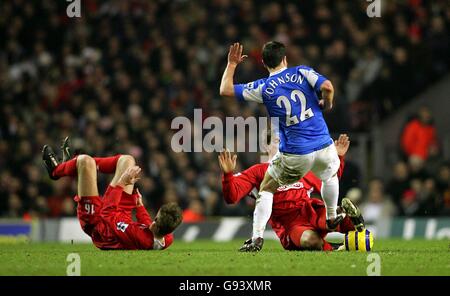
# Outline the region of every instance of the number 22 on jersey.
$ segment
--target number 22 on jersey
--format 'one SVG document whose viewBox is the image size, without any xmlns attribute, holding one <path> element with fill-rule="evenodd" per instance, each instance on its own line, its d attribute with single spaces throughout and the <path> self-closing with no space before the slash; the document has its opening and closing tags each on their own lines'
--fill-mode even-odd
<svg viewBox="0 0 450 296">
<path fill-rule="evenodd" d="M 285 109 L 286 113 L 286 126 L 289 126 L 297 124 L 301 121 L 306 120 L 314 116 L 314 114 L 311 108 L 306 109 L 306 99 L 303 93 L 299 90 L 295 90 L 291 92 L 290 99 L 285 96 L 278 97 L 276 102 L 278 107 Z M 298 118 L 297 114 L 292 115 L 292 108 L 291 101 L 296 102 L 300 102 L 300 118 Z"/>
</svg>

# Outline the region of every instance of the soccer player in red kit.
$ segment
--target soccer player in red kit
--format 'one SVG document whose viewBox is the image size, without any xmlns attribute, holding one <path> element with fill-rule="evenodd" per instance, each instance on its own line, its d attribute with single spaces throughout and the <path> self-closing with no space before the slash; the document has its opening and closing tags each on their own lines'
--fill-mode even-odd
<svg viewBox="0 0 450 296">
<path fill-rule="evenodd" d="M 333 250 L 333 246 L 324 239 L 327 233 L 331 232 L 326 223 L 326 209 L 322 200 L 310 197 L 312 193 L 320 193 L 321 181 L 311 171 L 297 182 L 291 185 L 279 187 L 274 195 L 273 211 L 269 222 L 278 237 L 284 249 L 289 250 Z M 223 173 L 222 184 L 223 196 L 227 204 L 235 204 L 248 195 L 254 195 L 262 182 L 269 163 L 263 163 L 257 164 L 240 173 L 232 175 L 236 164 L 236 155 L 231 156 L 228 150 L 219 154 L 219 163 Z M 345 233 L 355 229 L 355 224 L 359 228 L 364 227 L 362 216 L 357 208 L 348 199 L 344 199 L 342 205 L 344 211 L 347 215 L 334 231 Z M 338 178 L 342 176 L 345 163 L 344 157 L 349 147 L 350 142 L 347 135 L 341 135 L 335 144 L 341 162 L 338 172 Z M 277 138 L 273 137 L 268 149 L 270 156 L 273 147 L 277 145 Z M 249 239 L 240 250 L 247 251 L 252 245 Z M 262 241 L 260 247 L 262 248 Z"/>
<path fill-rule="evenodd" d="M 78 178 L 77 193 L 74 199 L 78 203 L 77 214 L 81 226 L 84 232 L 90 236 L 95 246 L 103 250 L 117 249 L 128 250 L 145 250 L 166 249 L 173 243 L 172 233 L 181 222 L 182 218 L 181 210 L 174 202 L 161 206 L 153 222 L 142 202 L 142 197 L 137 189 L 134 189 L 134 184 L 138 181 L 141 170 L 135 163 L 134 157 L 127 155 L 118 155 L 110 157 L 93 157 L 84 154 L 69 159 L 67 147 L 63 147 L 63 160 L 70 160 L 59 163 L 51 147 L 45 145 L 43 149 L 43 160 L 51 178 L 55 180 L 65 176 Z M 102 173 L 109 174 L 115 174 L 102 198 L 99 194 L 97 186 L 97 170 Z M 132 213 L 135 209 L 137 222 L 133 221 Z"/>
</svg>

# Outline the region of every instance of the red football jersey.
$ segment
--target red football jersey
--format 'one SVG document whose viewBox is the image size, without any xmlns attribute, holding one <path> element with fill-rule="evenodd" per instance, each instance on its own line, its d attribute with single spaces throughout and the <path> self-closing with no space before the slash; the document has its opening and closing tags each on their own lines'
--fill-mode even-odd
<svg viewBox="0 0 450 296">
<path fill-rule="evenodd" d="M 125 198 L 131 196 L 123 192 L 123 187 L 117 186 L 115 187 L 109 186 L 103 197 L 100 211 L 100 217 L 101 221 L 97 221 L 95 228 L 91 236 L 95 245 L 102 249 L 126 249 L 130 250 L 139 249 L 144 250 L 153 249 L 154 237 L 149 228 L 152 222 L 151 218 L 144 206 L 135 207 L 135 197 L 131 198 Z M 173 235 L 169 234 L 164 237 L 165 243 L 164 249 L 170 246 L 173 241 Z M 133 221 L 131 213 L 134 208 L 136 209 L 136 216 L 137 222 Z"/>
<path fill-rule="evenodd" d="M 311 172 L 309 172 L 296 183 L 286 186 L 279 187 L 273 197 L 273 206 L 271 219 L 269 222 L 276 233 L 278 237 L 282 237 L 286 229 L 291 225 L 287 218 L 292 211 L 305 205 L 305 201 L 310 207 L 311 203 L 309 199 L 312 193 L 320 193 L 322 181 Z M 243 172 L 234 174 L 230 173 L 223 175 L 222 184 L 223 196 L 227 204 L 233 204 L 237 203 L 243 198 L 248 195 L 256 197 L 259 188 L 269 164 L 270 163 L 263 163 L 254 165 Z M 337 174 L 340 179 L 342 175 L 345 164 L 344 157 L 339 156 L 341 163 Z M 306 222 L 310 217 L 305 217 Z"/>
<path fill-rule="evenodd" d="M 233 175 L 232 173 L 224 174 L 222 178 L 222 190 L 225 201 L 229 204 L 233 204 L 238 202 L 247 195 L 251 195 L 255 197 L 269 165 L 269 163 L 262 163 L 260 164 L 256 164 L 244 171 Z M 287 186 L 283 186 L 279 187 L 274 195 L 273 210 L 275 212 L 287 209 L 294 208 L 298 205 L 300 198 L 309 198 L 312 192 L 320 194 L 321 186 L 321 180 L 315 176 L 312 172 L 308 172 L 305 176 L 295 183 Z M 338 172 L 339 179 L 342 175 L 345 163 L 344 158 L 340 156 L 341 163 Z"/>
</svg>

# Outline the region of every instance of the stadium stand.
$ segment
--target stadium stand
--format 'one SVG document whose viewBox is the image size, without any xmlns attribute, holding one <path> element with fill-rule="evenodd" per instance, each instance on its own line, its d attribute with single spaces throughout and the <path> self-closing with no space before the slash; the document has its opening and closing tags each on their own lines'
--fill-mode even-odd
<svg viewBox="0 0 450 296">
<path fill-rule="evenodd" d="M 47 142 L 58 148 L 59 140 L 70 134 L 74 148 L 97 155 L 132 153 L 145 171 L 140 187 L 149 207 L 156 208 L 166 201 L 178 201 L 194 220 L 213 215 L 245 215 L 251 213 L 251 200 L 247 200 L 235 207 L 225 206 L 220 197 L 220 173 L 215 153 L 175 153 L 170 149 L 171 137 L 170 126 L 172 118 L 183 115 L 193 119 L 193 108 L 202 108 L 204 116 L 265 116 L 264 108 L 256 105 L 244 105 L 218 97 L 218 87 L 229 44 L 239 39 L 250 57 L 237 72 L 239 82 L 252 80 L 266 75 L 261 64 L 260 48 L 265 41 L 276 39 L 288 44 L 290 64 L 309 64 L 333 80 L 337 95 L 337 109 L 327 117 L 332 132 L 369 132 L 372 127 L 393 114 L 413 97 L 448 73 L 450 68 L 450 9 L 447 1 L 385 1 L 382 19 L 368 18 L 365 12 L 367 1 L 279 1 L 263 6 L 257 0 L 177 1 L 84 1 L 82 18 L 70 19 L 65 15 L 66 1 L 34 1 L 16 0 L 0 2 L 0 185 L 0 217 L 59 217 L 76 215 L 72 197 L 75 191 L 72 181 L 50 182 L 41 163 L 40 148 Z M 382 211 L 388 215 L 448 215 L 450 211 L 450 167 L 437 148 L 428 155 L 426 167 L 402 158 L 393 168 L 394 174 L 391 179 L 375 179 L 363 188 L 362 203 L 373 212 Z M 256 155 L 239 158 L 238 169 L 246 168 L 257 161 Z M 105 188 L 107 179 L 102 176 L 100 188 Z"/>
</svg>

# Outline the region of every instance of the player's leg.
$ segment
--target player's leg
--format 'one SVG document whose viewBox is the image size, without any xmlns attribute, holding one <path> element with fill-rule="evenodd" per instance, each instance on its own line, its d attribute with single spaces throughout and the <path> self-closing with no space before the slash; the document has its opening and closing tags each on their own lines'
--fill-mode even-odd
<svg viewBox="0 0 450 296">
<path fill-rule="evenodd" d="M 97 172 L 94 159 L 88 155 L 80 155 L 70 161 L 76 160 L 76 168 L 78 177 L 77 192 L 75 199 L 78 203 L 77 210 L 77 215 L 84 231 L 89 234 L 97 222 L 99 212 L 100 212 L 102 205 L 97 186 Z"/>
<path fill-rule="evenodd" d="M 323 248 L 324 242 L 320 235 L 309 226 L 304 226 L 298 225 L 300 226 L 294 226 L 289 232 L 289 236 L 290 240 L 297 250 L 322 250 Z"/>
<path fill-rule="evenodd" d="M 119 155 L 117 158 L 117 163 L 114 176 L 110 184 L 112 186 L 116 186 L 116 185 L 120 178 L 126 170 L 130 167 L 135 166 L 136 162 L 133 156 L 129 155 Z M 129 185 L 124 188 L 124 192 L 128 194 L 132 194 L 134 185 Z"/>
<path fill-rule="evenodd" d="M 319 177 L 322 181 L 322 185 L 321 192 L 322 198 L 326 206 L 326 210 L 327 218 L 330 222 L 337 218 L 337 214 L 336 212 L 338 203 L 339 193 L 339 181 L 337 176 L 337 172 L 339 168 L 340 162 L 336 149 L 334 145 L 331 145 L 323 149 L 315 152 L 315 156 L 314 163 L 311 169 L 315 175 Z"/>
<path fill-rule="evenodd" d="M 120 155 L 116 155 L 108 157 L 94 157 L 94 158 L 98 171 L 105 174 L 114 174 L 116 171 L 117 166 L 119 158 L 123 155 L 118 154 Z"/>
<path fill-rule="evenodd" d="M 77 209 L 77 215 L 81 226 L 84 232 L 91 236 L 95 227 L 100 220 L 100 211 L 102 207 L 102 202 L 99 195 L 97 183 L 97 171 L 94 159 L 88 155 L 79 155 L 68 162 L 75 161 L 76 163 L 76 169 L 78 178 L 77 191 L 77 195 L 74 199 L 78 202 Z"/>
<path fill-rule="evenodd" d="M 259 238 L 263 238 L 263 234 L 267 223 L 270 218 L 272 212 L 273 196 L 279 186 L 277 181 L 267 172 L 266 172 L 262 182 L 261 182 L 258 195 L 256 202 L 254 213 L 253 226 L 253 233 L 252 238 L 255 239 Z"/>
<path fill-rule="evenodd" d="M 303 250 L 314 251 L 331 251 L 336 250 L 343 244 L 331 244 L 324 239 L 317 231 L 308 227 L 302 226 L 294 227 L 291 231 L 289 235 L 291 241 L 294 246 L 294 250 L 300 250 L 305 251 Z"/>
<path fill-rule="evenodd" d="M 56 155 L 51 147 L 45 144 L 42 151 L 42 156 L 44 164 L 51 179 L 56 180 L 60 178 L 65 176 L 69 176 L 73 177 L 77 176 L 77 162 L 76 158 L 70 160 L 62 163 L 59 163 L 58 159 L 57 159 Z"/>
<path fill-rule="evenodd" d="M 78 177 L 78 182 L 77 186 L 78 196 L 82 197 L 87 196 L 99 196 L 97 184 L 97 172 L 95 160 L 91 156 L 82 154 L 84 155 L 79 155 L 72 160 L 76 160 L 76 166 Z"/>
<path fill-rule="evenodd" d="M 276 182 L 268 172 L 266 172 L 262 182 L 260 188 L 256 201 L 254 212 L 253 221 L 253 229 L 252 238 L 245 241 L 243 246 L 238 250 L 244 252 L 249 252 L 259 251 L 262 249 L 264 240 L 263 239 L 263 235 L 267 224 L 270 218 L 272 212 L 273 196 L 274 193 L 278 187 L 278 182 Z"/>
<path fill-rule="evenodd" d="M 94 158 L 98 171 L 104 173 L 114 173 L 115 175 L 103 196 L 107 196 L 110 191 L 114 188 L 121 176 L 127 169 L 135 164 L 134 158 L 129 155 L 116 155 L 109 157 L 94 157 Z M 131 216 L 131 212 L 136 207 L 138 195 L 139 194 L 133 193 L 133 186 L 127 186 L 123 192 L 119 204 L 121 210 L 127 213 Z"/>
<path fill-rule="evenodd" d="M 273 195 L 280 185 L 287 185 L 298 181 L 310 169 L 311 163 L 309 156 L 285 155 L 278 152 L 272 160 L 270 165 L 259 188 L 259 193 L 257 198 L 254 212 L 252 242 L 260 242 L 262 248 L 262 240 L 266 225 L 272 213 Z"/>
<path fill-rule="evenodd" d="M 100 173 L 108 174 L 112 174 L 115 172 L 117 163 L 118 160 L 121 155 L 114 155 L 116 156 L 106 157 L 92 157 L 95 161 L 97 169 Z M 70 138 L 66 137 L 62 142 L 61 148 L 61 152 L 63 157 L 63 162 L 65 162 L 73 158 L 70 146 Z"/>
<path fill-rule="evenodd" d="M 81 155 L 62 163 L 58 163 L 56 156 L 52 148 L 47 145 L 45 145 L 43 149 L 43 160 L 49 174 L 52 179 L 57 179 L 66 176 L 71 176 L 73 177 L 78 176 L 78 196 L 98 196 L 96 163 L 93 158 L 88 155 Z"/>
<path fill-rule="evenodd" d="M 255 208 L 253 226 L 253 239 L 263 236 L 266 224 L 270 217 L 272 209 L 273 199 L 273 195 L 280 185 L 286 185 L 298 181 L 310 169 L 311 163 L 309 156 L 301 157 L 303 156 L 286 155 L 278 152 L 272 160 L 268 169 L 260 186 Z"/>
<path fill-rule="evenodd" d="M 253 229 L 252 240 L 255 241 L 263 238 L 263 234 L 267 223 L 270 218 L 272 212 L 273 196 L 279 186 L 278 178 L 276 177 L 280 176 L 282 170 L 281 163 L 281 153 L 277 153 L 272 160 L 268 170 L 266 172 L 262 181 L 260 185 L 259 192 L 256 201 L 253 220 Z"/>
<path fill-rule="evenodd" d="M 356 230 L 356 229 L 350 217 L 347 215 L 337 227 L 335 231 L 337 232 L 344 233 L 344 234 L 350 231 L 352 231 Z"/>
<path fill-rule="evenodd" d="M 77 208 L 77 214 L 80 224 L 80 225 L 85 233 L 91 236 L 96 226 L 100 220 L 99 214 L 102 207 L 102 202 L 99 196 L 97 184 L 97 174 L 96 165 L 94 159 L 87 155 L 80 155 L 62 163 L 58 163 L 56 156 L 52 149 L 47 145 L 45 145 L 43 151 L 43 160 L 49 174 L 52 179 L 57 179 L 61 177 L 68 176 L 74 177 L 78 176 L 77 194 L 74 199 L 78 203 Z M 65 158 L 67 160 L 67 154 Z"/>
</svg>

